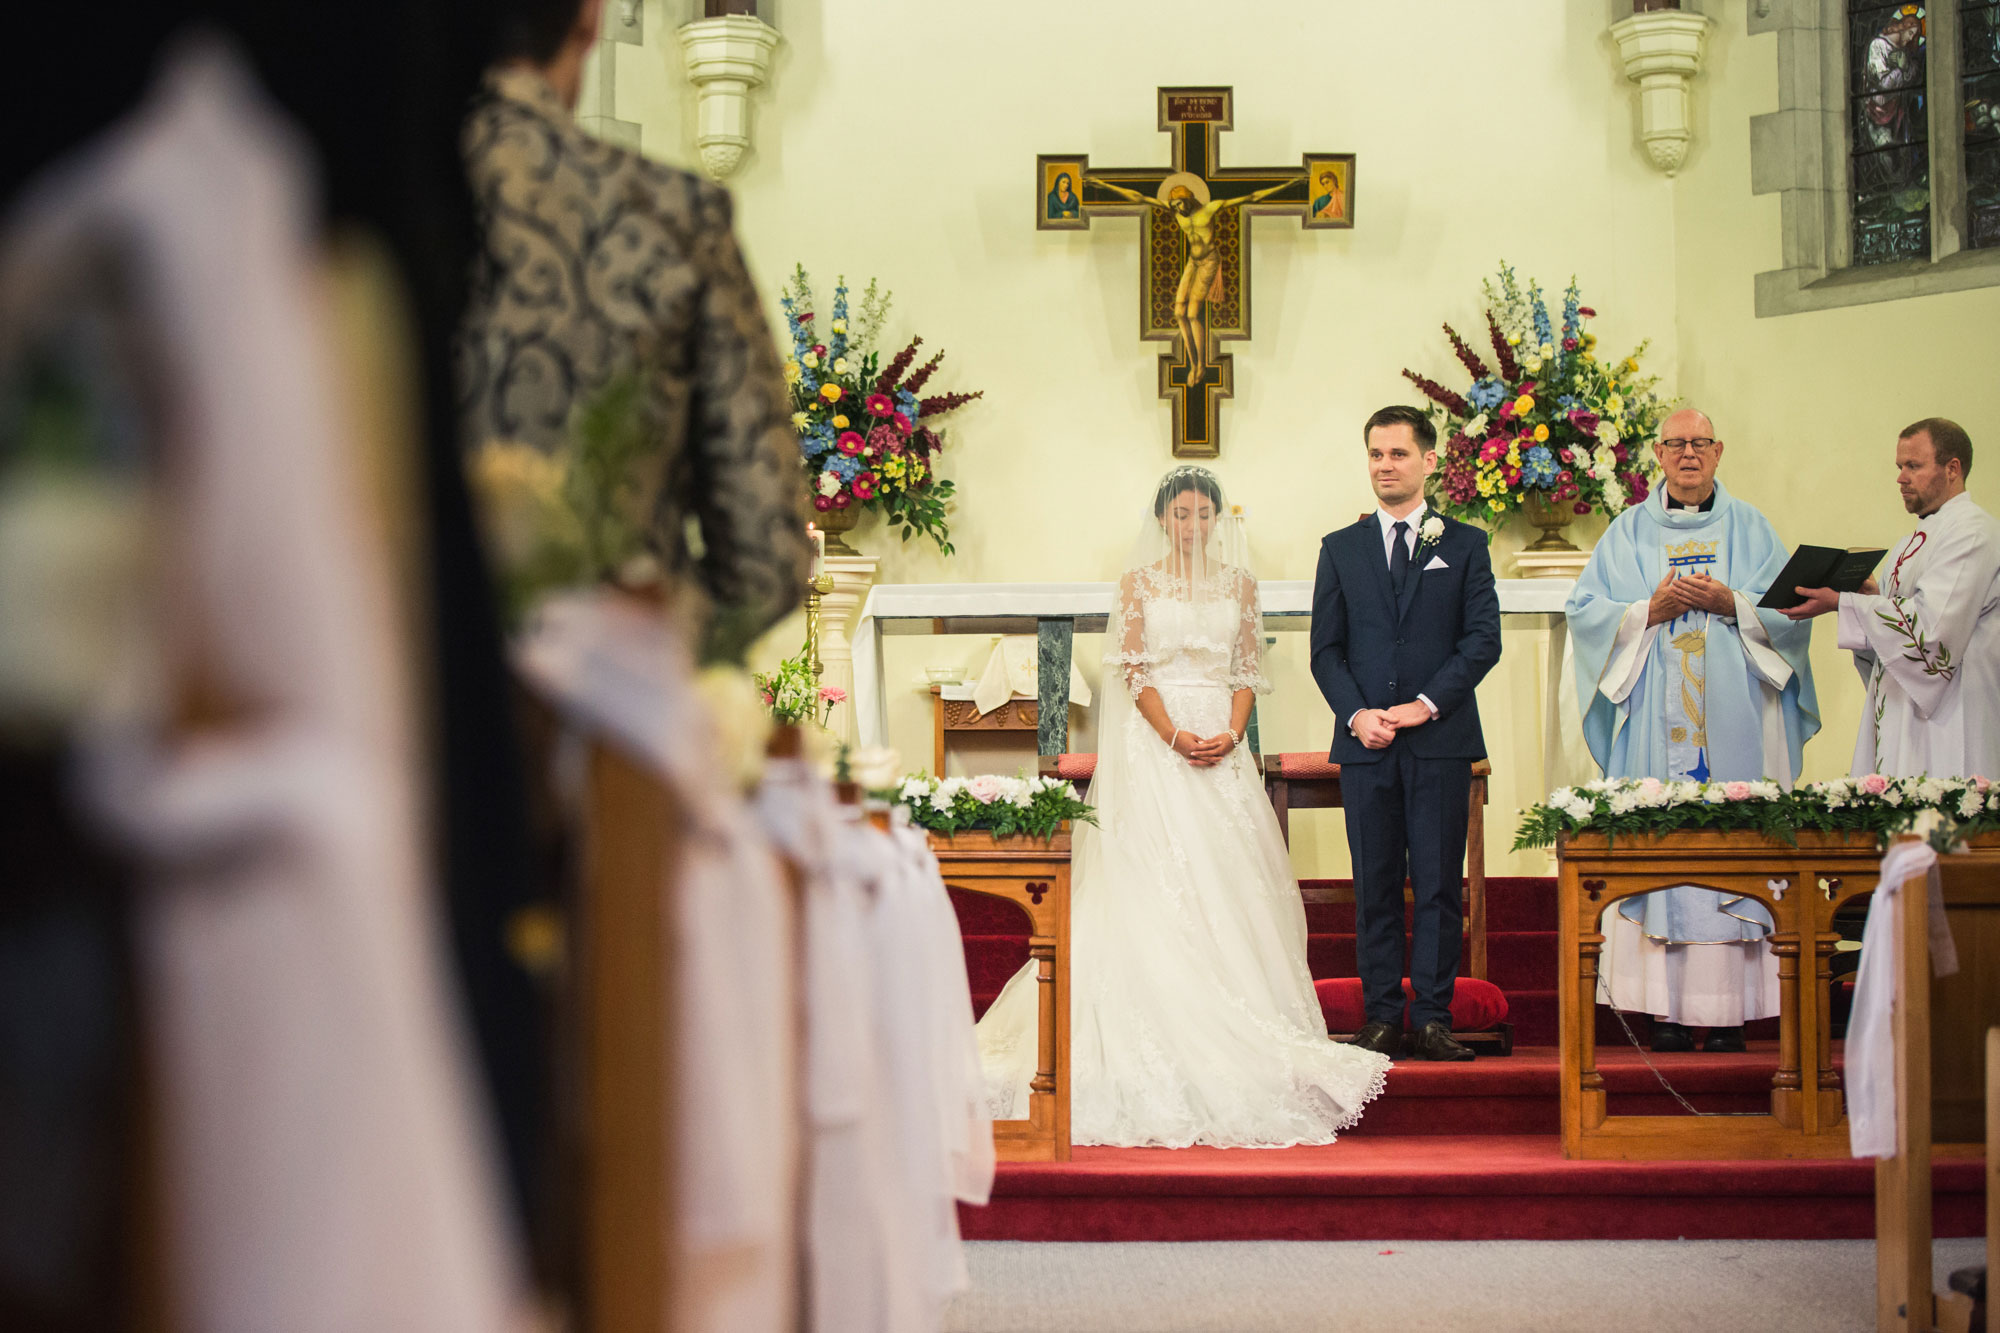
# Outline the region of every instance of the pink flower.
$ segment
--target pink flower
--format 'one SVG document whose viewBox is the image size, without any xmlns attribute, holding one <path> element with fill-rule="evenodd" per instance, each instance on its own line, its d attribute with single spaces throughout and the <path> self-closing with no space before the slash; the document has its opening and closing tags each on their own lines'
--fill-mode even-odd
<svg viewBox="0 0 2000 1333">
<path fill-rule="evenodd" d="M 1993 785 L 1990 780 L 1982 776 L 1974 775 L 1971 780 L 1977 790 L 1982 794 L 1986 793 Z"/>
<path fill-rule="evenodd" d="M 909 435 L 913 429 L 913 423 L 910 417 L 901 411 L 894 412 L 893 420 L 896 428 L 903 435 Z"/>
<path fill-rule="evenodd" d="M 865 402 L 865 408 L 869 414 L 879 417 L 888 417 L 894 413 L 894 406 L 892 401 L 886 394 L 876 393 L 868 396 Z"/>
<path fill-rule="evenodd" d="M 1747 781 L 1731 781 L 1724 784 L 1724 794 L 1729 801 L 1738 802 L 1749 799 L 1751 794 L 1750 785 Z"/>
<path fill-rule="evenodd" d="M 1572 352 L 1576 351 L 1579 346 L 1578 340 L 1573 337 L 1567 337 L 1562 340 L 1561 346 L 1563 350 Z"/>
<path fill-rule="evenodd" d="M 764 690 L 759 692 L 763 704 L 770 705 L 775 702 L 773 693 L 768 690 Z"/>
<path fill-rule="evenodd" d="M 1639 792 L 1647 796 L 1657 795 L 1664 784 L 1658 778 L 1648 777 L 1641 780 L 1638 786 Z"/>
<path fill-rule="evenodd" d="M 854 494 L 857 498 L 864 499 L 873 498 L 875 491 L 876 475 L 868 470 L 858 474 L 851 483 Z"/>
<path fill-rule="evenodd" d="M 1569 470 L 1565 469 L 1558 472 L 1558 481 L 1566 485 L 1573 480 L 1572 474 Z M 1564 451 L 1566 456 L 1568 451 Z M 1566 457 L 1564 461 L 1569 461 Z"/>
<path fill-rule="evenodd" d="M 824 357 L 827 350 L 826 346 L 822 344 L 816 344 L 813 348 L 814 353 L 819 356 Z"/>
<path fill-rule="evenodd" d="M 830 510 L 835 507 L 833 501 L 829 497 L 823 496 L 815 496 L 813 501 L 815 508 L 821 512 L 825 512 Z"/>
<path fill-rule="evenodd" d="M 847 489 L 843 488 L 832 497 L 832 508 L 846 508 L 854 498 L 853 494 Z"/>
<path fill-rule="evenodd" d="M 1586 502 L 1578 501 L 1573 506 L 1574 512 L 1580 515 L 1587 515 L 1590 511 L 1590 505 Z"/>
<path fill-rule="evenodd" d="M 1574 460 L 1572 450 L 1564 448 L 1558 451 L 1559 461 L 1565 464 L 1571 464 Z M 1567 480 L 1567 473 L 1564 473 L 1564 479 Z"/>
<path fill-rule="evenodd" d="M 1885 793 L 1889 787 L 1889 779 L 1880 773 L 1870 773 L 1862 778 L 1859 783 L 1860 790 L 1869 795 L 1879 796 Z"/>
<path fill-rule="evenodd" d="M 846 701 L 846 692 L 843 688 L 836 686 L 821 686 L 818 692 L 819 702 L 836 705 Z"/>
<path fill-rule="evenodd" d="M 902 437 L 891 425 L 876 425 L 868 434 L 867 442 L 870 447 L 870 456 L 876 458 L 893 451 L 902 444 Z"/>
<path fill-rule="evenodd" d="M 965 790 L 982 804 L 989 804 L 1000 797 L 1002 791 L 999 779 L 992 775 L 981 774 L 968 779 Z"/>
<path fill-rule="evenodd" d="M 845 454 L 854 455 L 862 452 L 865 442 L 862 436 L 858 433 L 850 430 L 842 432 L 836 439 L 836 447 Z"/>
<path fill-rule="evenodd" d="M 1506 442 L 1502 439 L 1496 437 L 1486 441 L 1480 452 L 1480 461 L 1489 462 L 1497 461 L 1506 455 L 1507 449 Z"/>
<path fill-rule="evenodd" d="M 1568 415 L 1570 422 L 1586 437 L 1594 437 L 1600 423 L 1598 415 L 1587 410 L 1572 410 Z"/>
<path fill-rule="evenodd" d="M 1514 403 L 1516 400 L 1510 398 L 1508 401 L 1504 402 L 1497 413 L 1497 417 L 1502 420 L 1509 418 L 1514 414 Z"/>
</svg>

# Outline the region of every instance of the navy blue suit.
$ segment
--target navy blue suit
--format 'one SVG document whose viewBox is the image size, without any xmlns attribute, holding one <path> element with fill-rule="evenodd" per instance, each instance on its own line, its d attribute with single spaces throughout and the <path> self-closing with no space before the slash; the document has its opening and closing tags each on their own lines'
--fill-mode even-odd
<svg viewBox="0 0 2000 1333">
<path fill-rule="evenodd" d="M 1373 512 L 1359 523 L 1324 537 L 1316 579 L 1311 624 L 1311 670 L 1337 721 L 1330 758 L 1342 766 L 1342 792 L 1355 881 L 1358 965 L 1368 1020 L 1402 1023 L 1405 936 L 1402 888 L 1407 877 L 1415 900 L 1409 959 L 1412 1026 L 1448 1019 L 1462 939 L 1462 876 L 1472 761 L 1486 756 L 1474 688 L 1500 658 L 1499 605 L 1484 532 L 1447 517 L 1438 542 L 1419 547 L 1397 595 L 1378 517 Z M 1369 750 L 1348 729 L 1355 712 L 1413 702 L 1422 694 L 1438 709 L 1433 721 L 1398 733 L 1387 748 Z"/>
</svg>

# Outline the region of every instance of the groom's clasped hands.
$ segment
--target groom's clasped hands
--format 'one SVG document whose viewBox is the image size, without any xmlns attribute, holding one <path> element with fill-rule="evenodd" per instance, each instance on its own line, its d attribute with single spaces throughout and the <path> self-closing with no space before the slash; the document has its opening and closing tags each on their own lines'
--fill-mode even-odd
<svg viewBox="0 0 2000 1333">
<path fill-rule="evenodd" d="M 1425 724 L 1432 720 L 1432 714 L 1420 699 L 1386 709 L 1364 709 L 1357 712 L 1352 721 L 1352 731 L 1366 748 L 1377 750 L 1386 748 L 1393 740 L 1396 732 Z"/>
</svg>

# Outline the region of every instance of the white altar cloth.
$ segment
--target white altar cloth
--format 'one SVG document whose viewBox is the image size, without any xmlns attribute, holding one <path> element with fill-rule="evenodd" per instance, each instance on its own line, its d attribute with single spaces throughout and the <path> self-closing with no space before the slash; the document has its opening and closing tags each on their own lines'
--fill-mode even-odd
<svg viewBox="0 0 2000 1333">
<path fill-rule="evenodd" d="M 861 746 L 884 746 L 887 736 L 887 695 L 882 638 L 886 622 L 959 618 L 972 620 L 1101 617 L 1111 609 L 1116 584 L 1107 582 L 943 583 L 875 586 L 868 594 L 853 633 L 854 711 Z M 1573 773 L 1574 761 L 1563 760 L 1564 736 L 1582 743 L 1563 608 L 1575 583 L 1559 579 L 1498 579 L 1496 585 L 1502 615 L 1541 615 L 1551 629 L 1544 679 L 1545 715 L 1558 719 L 1544 741 L 1544 774 L 1551 787 L 1596 776 L 1594 770 Z M 1264 613 L 1272 628 L 1305 629 L 1310 619 L 1312 580 L 1266 580 L 1259 585 Z"/>
</svg>

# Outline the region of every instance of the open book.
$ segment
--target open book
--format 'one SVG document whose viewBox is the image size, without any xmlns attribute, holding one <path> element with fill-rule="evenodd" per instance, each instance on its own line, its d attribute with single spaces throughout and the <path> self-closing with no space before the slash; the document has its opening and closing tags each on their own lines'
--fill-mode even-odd
<svg viewBox="0 0 2000 1333">
<path fill-rule="evenodd" d="M 1835 548 L 1801 544 L 1793 554 L 1758 605 L 1765 609 L 1784 610 L 1798 606 L 1804 599 L 1796 592 L 1797 588 L 1830 588 L 1837 592 L 1857 592 L 1887 552 L 1885 548 Z"/>
</svg>

